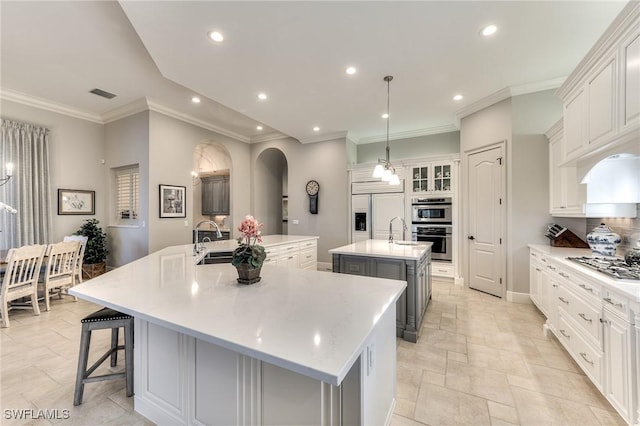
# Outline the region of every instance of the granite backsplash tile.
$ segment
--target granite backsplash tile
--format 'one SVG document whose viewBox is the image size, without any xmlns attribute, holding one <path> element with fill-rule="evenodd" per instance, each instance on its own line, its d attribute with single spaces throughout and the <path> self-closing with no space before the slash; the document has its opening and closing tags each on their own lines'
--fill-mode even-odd
<svg viewBox="0 0 640 426">
<path fill-rule="evenodd" d="M 640 238 L 640 204 L 636 205 L 638 212 L 636 218 L 589 218 L 586 223 L 587 233 L 591 232 L 596 227 L 603 223 L 610 227 L 613 231 L 621 236 L 621 242 L 617 249 L 616 255 L 623 257 L 630 248 L 637 244 L 637 238 Z M 583 236 L 586 241 L 586 234 Z"/>
</svg>

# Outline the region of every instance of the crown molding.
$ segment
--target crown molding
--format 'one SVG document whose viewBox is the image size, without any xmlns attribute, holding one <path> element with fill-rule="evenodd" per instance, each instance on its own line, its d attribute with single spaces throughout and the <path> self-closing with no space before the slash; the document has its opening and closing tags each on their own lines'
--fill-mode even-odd
<svg viewBox="0 0 640 426">
<path fill-rule="evenodd" d="M 626 5 L 576 67 L 557 91 L 557 96 L 564 100 L 574 89 L 578 85 L 582 83 L 587 74 L 610 50 L 614 49 L 616 44 L 623 38 L 628 36 L 638 24 L 638 20 L 640 17 L 640 2 L 631 0 Z"/>
<path fill-rule="evenodd" d="M 545 136 L 549 139 L 550 139 L 559 133 L 563 130 L 563 118 L 562 118 L 556 122 L 550 129 L 545 132 Z"/>
<path fill-rule="evenodd" d="M 0 99 L 6 100 L 37 108 L 88 121 L 100 124 L 104 124 L 102 118 L 100 115 L 87 112 L 58 103 L 9 89 L 4 88 L 0 88 Z"/>
<path fill-rule="evenodd" d="M 149 110 L 163 114 L 182 121 L 223 135 L 245 143 L 250 143 L 250 138 L 232 131 L 223 128 L 211 123 L 201 120 L 167 107 L 147 97 L 146 100 Z"/>
<path fill-rule="evenodd" d="M 456 131 L 460 129 L 454 124 L 445 124 L 447 125 L 435 126 L 433 127 L 393 133 L 389 133 L 389 140 L 407 139 L 412 138 Z M 382 135 L 377 135 L 360 138 L 356 143 L 359 144 L 366 144 L 386 141 L 386 134 Z"/>
<path fill-rule="evenodd" d="M 104 124 L 110 123 L 127 117 L 141 112 L 149 110 L 149 107 L 146 98 L 142 98 L 125 105 L 112 110 L 102 115 L 103 120 Z"/>
<path fill-rule="evenodd" d="M 547 90 L 556 89 L 561 86 L 566 79 L 566 76 L 553 79 L 532 83 L 514 86 L 510 86 L 511 96 L 516 96 L 539 92 Z"/>
<path fill-rule="evenodd" d="M 511 97 L 511 90 L 507 87 L 500 90 L 467 106 L 459 110 L 455 113 L 457 119 L 459 120 L 463 118 L 488 107 L 494 104 L 509 98 Z"/>
<path fill-rule="evenodd" d="M 314 143 L 328 141 L 337 139 L 346 138 L 348 131 L 340 131 L 339 132 L 329 133 L 311 137 L 299 139 L 299 142 L 303 144 Z"/>
<path fill-rule="evenodd" d="M 273 141 L 277 140 L 290 139 L 291 137 L 282 133 L 278 132 L 271 132 L 273 133 L 263 134 L 265 135 L 252 136 L 250 139 L 250 143 L 259 143 Z"/>
</svg>

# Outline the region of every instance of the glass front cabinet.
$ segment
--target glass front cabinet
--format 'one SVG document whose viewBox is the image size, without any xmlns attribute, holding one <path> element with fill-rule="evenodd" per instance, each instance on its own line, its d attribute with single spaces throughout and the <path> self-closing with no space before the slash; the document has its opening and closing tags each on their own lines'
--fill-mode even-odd
<svg viewBox="0 0 640 426">
<path fill-rule="evenodd" d="M 411 167 L 412 172 L 411 176 L 412 180 L 412 193 L 436 193 L 449 192 L 453 191 L 453 170 L 452 163 L 448 162 L 442 163 L 432 163 L 424 165 Z"/>
</svg>

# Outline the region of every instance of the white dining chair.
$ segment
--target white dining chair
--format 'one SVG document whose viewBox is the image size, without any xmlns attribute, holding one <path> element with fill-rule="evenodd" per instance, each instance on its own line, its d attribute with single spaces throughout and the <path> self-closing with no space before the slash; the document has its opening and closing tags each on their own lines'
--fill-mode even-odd
<svg viewBox="0 0 640 426">
<path fill-rule="evenodd" d="M 77 259 L 76 266 L 76 283 L 83 283 L 82 274 L 82 268 L 85 250 L 88 241 L 88 237 L 79 235 L 72 235 L 70 236 L 65 236 L 63 240 L 65 242 L 73 241 L 77 241 L 80 243 L 80 247 Z"/>
<path fill-rule="evenodd" d="M 46 267 L 44 273 L 44 278 L 41 284 L 44 293 L 45 307 L 46 312 L 50 310 L 50 294 L 52 290 L 57 290 L 58 295 L 62 297 L 70 287 L 75 285 L 76 266 L 79 250 L 79 241 L 70 241 L 51 244 L 47 247 L 45 256 L 47 257 Z M 73 300 L 78 300 L 75 296 Z"/>
<path fill-rule="evenodd" d="M 7 261 L 4 278 L 3 278 L 0 291 L 0 314 L 2 318 L 2 327 L 9 327 L 10 323 L 8 313 L 10 309 L 28 308 L 28 306 L 11 306 L 9 303 L 15 300 L 27 297 L 31 299 L 31 307 L 35 315 L 40 315 L 38 303 L 37 290 L 38 281 L 43 260 L 47 246 L 45 245 L 32 245 L 8 250 Z"/>
</svg>

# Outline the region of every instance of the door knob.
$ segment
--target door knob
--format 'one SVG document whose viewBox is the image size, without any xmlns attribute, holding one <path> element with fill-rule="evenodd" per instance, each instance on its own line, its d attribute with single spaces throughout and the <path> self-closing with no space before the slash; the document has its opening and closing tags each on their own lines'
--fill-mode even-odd
<svg viewBox="0 0 640 426">
<path fill-rule="evenodd" d="M 468 236 L 469 241 L 470 240 L 474 240 L 475 238 L 475 237 L 471 235 L 472 236 Z"/>
</svg>

